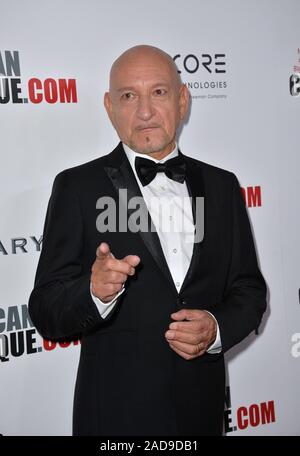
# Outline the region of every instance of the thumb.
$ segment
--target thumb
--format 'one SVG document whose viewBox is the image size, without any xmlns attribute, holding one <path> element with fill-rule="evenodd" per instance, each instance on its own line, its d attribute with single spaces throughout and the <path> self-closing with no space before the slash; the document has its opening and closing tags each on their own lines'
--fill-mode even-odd
<svg viewBox="0 0 300 456">
<path fill-rule="evenodd" d="M 204 311 L 202 311 L 198 309 L 187 309 L 185 308 L 171 314 L 171 318 L 174 320 L 178 321 L 187 320 L 191 321 L 192 320 L 196 320 L 200 319 L 203 312 Z"/>
<path fill-rule="evenodd" d="M 127 262 L 130 266 L 135 267 L 140 263 L 140 257 L 136 255 L 128 255 L 122 259 L 124 260 L 123 261 Z"/>
</svg>

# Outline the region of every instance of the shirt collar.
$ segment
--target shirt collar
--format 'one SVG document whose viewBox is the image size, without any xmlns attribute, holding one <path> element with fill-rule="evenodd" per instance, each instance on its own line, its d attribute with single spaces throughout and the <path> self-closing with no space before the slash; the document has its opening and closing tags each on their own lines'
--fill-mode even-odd
<svg viewBox="0 0 300 456">
<path fill-rule="evenodd" d="M 122 145 L 132 168 L 135 170 L 135 159 L 136 157 L 140 157 L 148 159 L 158 163 L 158 162 L 163 163 L 168 160 L 177 156 L 178 156 L 178 146 L 176 142 L 174 150 L 161 160 L 158 160 L 146 154 L 139 153 L 134 151 L 130 148 L 124 143 L 122 143 Z"/>
</svg>

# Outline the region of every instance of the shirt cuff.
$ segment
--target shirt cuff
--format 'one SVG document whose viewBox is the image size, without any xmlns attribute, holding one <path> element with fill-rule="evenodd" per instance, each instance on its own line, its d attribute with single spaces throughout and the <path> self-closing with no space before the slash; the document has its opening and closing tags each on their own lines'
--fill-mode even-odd
<svg viewBox="0 0 300 456">
<path fill-rule="evenodd" d="M 114 307 L 119 296 L 124 292 L 125 288 L 124 283 L 122 288 L 112 300 L 108 302 L 103 302 L 97 297 L 93 295 L 92 290 L 92 285 L 90 282 L 90 293 L 93 300 L 98 310 L 101 317 L 101 318 L 105 319 L 110 312 L 111 312 Z"/>
<path fill-rule="evenodd" d="M 222 349 L 222 345 L 221 340 L 219 326 L 217 320 L 214 316 L 214 315 L 209 312 L 206 309 L 206 312 L 210 314 L 214 319 L 217 325 L 217 331 L 216 338 L 213 344 L 207 349 L 207 353 L 212 354 L 216 354 L 221 353 Z"/>
</svg>

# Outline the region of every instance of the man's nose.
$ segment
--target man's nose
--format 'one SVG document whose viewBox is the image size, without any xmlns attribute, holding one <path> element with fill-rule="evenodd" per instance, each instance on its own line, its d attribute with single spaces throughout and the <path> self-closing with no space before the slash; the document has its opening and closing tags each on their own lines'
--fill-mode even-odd
<svg viewBox="0 0 300 456">
<path fill-rule="evenodd" d="M 145 97 L 141 97 L 139 100 L 137 112 L 137 116 L 141 119 L 145 121 L 149 120 L 153 115 L 154 114 L 154 110 L 150 97 L 146 96 Z"/>
</svg>

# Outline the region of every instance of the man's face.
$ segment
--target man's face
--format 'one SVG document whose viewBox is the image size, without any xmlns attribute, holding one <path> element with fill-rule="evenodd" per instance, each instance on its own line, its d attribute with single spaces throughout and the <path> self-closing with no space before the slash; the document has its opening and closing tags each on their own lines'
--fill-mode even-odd
<svg viewBox="0 0 300 456">
<path fill-rule="evenodd" d="M 180 122 L 184 117 L 187 111 L 189 95 L 186 86 L 180 84 L 169 63 L 160 55 L 141 53 L 128 57 L 123 61 L 112 71 L 110 85 L 110 92 L 105 94 L 105 106 L 111 121 L 122 141 L 136 152 L 155 155 L 161 158 L 171 152 L 175 145 L 176 130 Z"/>
</svg>

